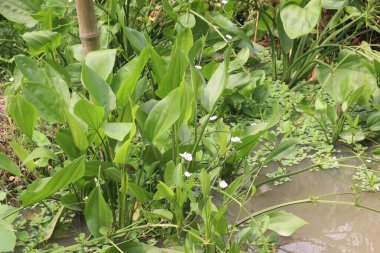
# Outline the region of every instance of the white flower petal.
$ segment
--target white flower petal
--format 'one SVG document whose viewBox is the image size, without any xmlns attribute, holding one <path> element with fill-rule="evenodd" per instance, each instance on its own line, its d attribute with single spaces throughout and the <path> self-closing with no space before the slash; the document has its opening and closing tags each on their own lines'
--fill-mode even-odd
<svg viewBox="0 0 380 253">
<path fill-rule="evenodd" d="M 238 137 L 232 137 L 231 140 L 231 142 L 236 143 L 241 143 L 241 139 Z"/>
<path fill-rule="evenodd" d="M 222 4 L 224 4 L 224 5 L 228 3 L 228 0 L 222 0 Z"/>
<path fill-rule="evenodd" d="M 193 174 L 187 171 L 185 171 L 184 174 L 185 177 L 191 177 L 192 175 Z"/>
<path fill-rule="evenodd" d="M 232 36 L 228 34 L 225 36 L 228 40 L 231 40 L 232 38 Z"/>
<path fill-rule="evenodd" d="M 200 65 L 195 65 L 195 68 L 199 70 L 203 69 L 202 68 Z"/>
<path fill-rule="evenodd" d="M 210 121 L 215 121 L 218 117 L 215 115 L 210 117 Z"/>
<path fill-rule="evenodd" d="M 369 159 L 365 160 L 369 163 L 371 163 L 373 161 Z"/>
<path fill-rule="evenodd" d="M 9 80 L 11 82 L 15 81 L 14 80 L 14 77 L 10 77 Z"/>
<path fill-rule="evenodd" d="M 222 180 L 219 182 L 219 186 L 223 189 L 224 189 L 228 187 L 228 183 L 226 181 Z"/>
<path fill-rule="evenodd" d="M 185 152 L 179 155 L 181 156 L 181 157 L 188 161 L 192 161 L 192 155 L 189 153 Z"/>
</svg>

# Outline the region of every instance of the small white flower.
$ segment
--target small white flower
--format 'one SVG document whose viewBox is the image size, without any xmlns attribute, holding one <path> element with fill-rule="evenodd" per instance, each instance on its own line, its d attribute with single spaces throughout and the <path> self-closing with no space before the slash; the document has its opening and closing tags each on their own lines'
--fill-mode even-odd
<svg viewBox="0 0 380 253">
<path fill-rule="evenodd" d="M 228 40 L 231 40 L 232 38 L 232 36 L 228 34 L 225 36 Z"/>
<path fill-rule="evenodd" d="M 193 174 L 187 171 L 185 171 L 184 174 L 185 177 L 191 177 L 192 175 Z"/>
<path fill-rule="evenodd" d="M 210 121 L 215 121 L 218 117 L 214 115 L 215 116 L 211 116 L 210 118 Z"/>
<path fill-rule="evenodd" d="M 189 153 L 185 152 L 179 155 L 181 156 L 181 157 L 188 161 L 192 161 L 192 155 Z"/>
<path fill-rule="evenodd" d="M 256 125 L 256 123 L 252 123 L 249 125 L 254 126 Z"/>
<path fill-rule="evenodd" d="M 228 3 L 228 0 L 222 0 L 222 4 L 224 5 Z"/>
<path fill-rule="evenodd" d="M 222 180 L 219 182 L 219 186 L 223 189 L 228 187 L 228 183 L 226 181 Z"/>
<path fill-rule="evenodd" d="M 371 163 L 373 161 L 369 159 L 365 160 L 369 163 Z"/>
<path fill-rule="evenodd" d="M 238 137 L 232 137 L 231 140 L 231 142 L 236 143 L 242 143 L 240 138 Z"/>
<path fill-rule="evenodd" d="M 72 0 L 68 0 L 69 3 L 72 3 L 74 1 Z"/>
<path fill-rule="evenodd" d="M 87 200 L 88 198 L 88 196 L 84 197 L 84 200 Z"/>
<path fill-rule="evenodd" d="M 14 80 L 14 77 L 10 77 L 9 80 L 11 82 L 15 81 Z"/>
<path fill-rule="evenodd" d="M 333 160 L 336 160 L 337 159 L 336 156 L 333 156 Z"/>
<path fill-rule="evenodd" d="M 195 68 L 199 70 L 203 69 L 202 68 L 200 65 L 195 65 Z"/>
</svg>

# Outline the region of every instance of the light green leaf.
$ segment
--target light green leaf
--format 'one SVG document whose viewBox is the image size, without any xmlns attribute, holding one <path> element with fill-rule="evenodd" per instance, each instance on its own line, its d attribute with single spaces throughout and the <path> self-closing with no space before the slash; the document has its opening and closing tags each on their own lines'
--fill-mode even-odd
<svg viewBox="0 0 380 253">
<path fill-rule="evenodd" d="M 228 73 L 230 54 L 231 52 L 229 48 L 226 52 L 224 56 L 225 61 L 221 64 L 219 66 L 212 76 L 208 83 L 204 88 L 201 93 L 201 102 L 202 106 L 206 109 L 208 113 L 212 113 L 214 107 L 218 101 L 226 86 L 228 78 Z"/>
<path fill-rule="evenodd" d="M 62 212 L 64 208 L 62 205 L 58 210 L 56 214 L 55 214 L 50 222 L 47 227 L 44 228 L 43 233 L 43 241 L 46 241 L 51 238 L 59 220 L 61 216 Z"/>
<path fill-rule="evenodd" d="M 71 132 L 74 143 L 77 148 L 81 151 L 85 151 L 87 148 L 89 144 L 87 139 L 86 130 L 86 129 L 80 121 L 68 111 L 65 112 L 66 116 Z"/>
<path fill-rule="evenodd" d="M 21 174 L 20 169 L 16 163 L 15 163 L 5 155 L 1 153 L 0 154 L 0 170 L 2 170 L 10 173 L 17 176 L 21 176 Z"/>
<path fill-rule="evenodd" d="M 130 194 L 136 198 L 138 200 L 142 202 L 143 202 L 150 199 L 150 193 L 147 191 L 142 187 L 136 184 L 129 182 L 128 185 L 128 189 Z"/>
<path fill-rule="evenodd" d="M 27 57 L 22 55 L 17 55 L 19 56 L 15 56 L 15 62 L 17 66 L 24 76 L 30 81 L 37 83 L 42 83 L 47 84 L 47 78 L 45 74 L 38 66 L 35 61 Z"/>
<path fill-rule="evenodd" d="M 90 94 L 96 104 L 103 106 L 107 116 L 110 112 L 116 108 L 116 99 L 115 95 L 109 85 L 100 77 L 90 68 L 84 64 L 82 67 L 82 80 L 83 84 Z"/>
<path fill-rule="evenodd" d="M 20 197 L 24 206 L 28 206 L 38 202 L 52 195 L 59 190 L 65 188 L 70 184 L 83 177 L 85 170 L 85 158 L 86 157 L 82 156 L 69 164 L 60 170 L 55 174 L 51 177 L 39 179 L 34 181 Z"/>
<path fill-rule="evenodd" d="M 52 88 L 39 83 L 27 82 L 22 85 L 22 89 L 24 93 L 24 96 L 27 101 L 31 103 L 37 108 L 39 116 L 45 120 L 50 124 L 57 123 L 65 123 L 64 109 L 66 105 L 59 95 L 56 90 Z"/>
<path fill-rule="evenodd" d="M 158 185 L 157 186 L 157 191 L 154 196 L 153 198 L 156 199 L 167 198 L 165 199 L 171 200 L 175 195 L 172 189 L 164 183 L 160 181 Z"/>
<path fill-rule="evenodd" d="M 99 232 L 101 228 L 105 228 L 107 232 L 111 229 L 113 219 L 113 215 L 111 210 L 109 206 L 105 200 L 101 192 L 99 187 L 95 187 L 97 188 L 93 189 L 89 196 L 85 206 L 85 217 L 87 225 L 92 235 L 99 237 L 103 235 Z"/>
<path fill-rule="evenodd" d="M 156 209 L 151 212 L 153 213 L 164 218 L 171 220 L 173 217 L 173 215 L 169 210 L 165 209 Z"/>
<path fill-rule="evenodd" d="M 30 28 L 35 26 L 36 24 L 37 26 L 38 21 L 32 17 L 32 14 L 36 13 L 40 9 L 39 5 L 37 1 L 21 0 L 1 0 L 0 3 L 0 13 L 6 18 L 11 21 L 22 24 Z"/>
<path fill-rule="evenodd" d="M 70 131 L 67 129 L 60 129 L 56 136 L 55 135 L 56 142 L 63 151 L 66 154 L 71 158 L 77 158 L 81 155 L 81 151 L 77 148 L 75 144 L 72 136 Z"/>
<path fill-rule="evenodd" d="M 16 244 L 16 236 L 13 229 L 11 225 L 2 220 L 0 220 L 0 252 L 14 252 L 14 248 Z M 1 9 L 1 4 L 0 7 Z"/>
<path fill-rule="evenodd" d="M 95 130 L 98 130 L 103 120 L 105 112 L 103 107 L 97 106 L 87 101 L 82 99 L 77 102 L 74 107 L 74 114 L 86 123 Z"/>
<path fill-rule="evenodd" d="M 125 29 L 126 33 L 125 32 L 126 37 L 130 43 L 133 49 L 139 53 L 143 51 L 143 50 L 148 44 L 145 37 L 143 33 L 134 29 L 127 27 L 122 28 Z"/>
<path fill-rule="evenodd" d="M 210 195 L 211 185 L 211 180 L 209 175 L 205 169 L 202 169 L 199 176 L 200 183 L 202 192 L 204 199 L 208 199 L 206 198 Z"/>
<path fill-rule="evenodd" d="M 183 15 L 179 16 L 178 21 L 184 28 L 188 28 L 190 29 L 194 27 L 196 23 L 196 22 L 195 18 L 193 14 L 186 12 L 188 13 L 182 14 Z"/>
<path fill-rule="evenodd" d="M 54 160 L 58 160 L 58 157 L 51 151 L 46 148 L 42 147 L 39 147 L 34 150 L 23 160 L 23 164 L 26 164 L 36 159 L 46 158 Z"/>
<path fill-rule="evenodd" d="M 186 69 L 188 62 L 185 55 L 182 51 L 181 47 L 177 43 L 173 49 L 171 55 L 171 60 L 169 64 L 167 69 L 159 83 L 159 86 L 156 92 L 157 96 L 163 98 L 180 85 Z"/>
<path fill-rule="evenodd" d="M 135 91 L 136 86 L 143 70 L 150 56 L 151 46 L 146 46 L 138 57 L 138 59 L 136 63 L 133 67 L 127 74 L 118 91 L 117 92 L 117 99 L 118 105 L 122 107 L 126 106 L 128 101 L 132 96 L 132 95 Z"/>
<path fill-rule="evenodd" d="M 164 133 L 176 122 L 180 115 L 180 105 L 179 92 L 177 88 L 171 92 L 163 99 L 156 104 L 150 112 L 145 122 L 144 129 L 144 136 L 150 141 L 154 141 Z"/>
<path fill-rule="evenodd" d="M 93 70 L 98 76 L 104 80 L 106 80 L 109 75 L 111 74 L 115 63 L 116 55 L 116 49 L 109 49 L 105 50 L 101 50 L 89 52 L 86 57 L 85 62 L 86 66 L 87 66 Z"/>
<path fill-rule="evenodd" d="M 119 141 L 123 141 L 126 135 L 131 131 L 132 123 L 103 123 L 101 127 L 105 132 L 106 135 L 111 138 Z"/>
<path fill-rule="evenodd" d="M 364 94 L 367 102 L 374 91 L 378 92 L 376 76 L 373 66 L 367 59 L 360 55 L 343 49 L 338 56 L 339 62 L 337 66 L 332 66 L 320 65 L 317 69 L 317 74 L 318 80 L 322 87 L 335 101 L 342 103 L 346 100 L 348 95 L 362 86 L 365 86 L 366 91 Z"/>
<path fill-rule="evenodd" d="M 37 56 L 43 53 L 47 53 L 54 52 L 54 51 L 61 43 L 61 36 L 58 32 L 54 32 L 47 30 L 43 30 L 45 31 L 39 31 L 27 32 L 22 35 L 22 37 L 26 42 L 29 50 L 33 55 Z"/>
<path fill-rule="evenodd" d="M 277 233 L 282 236 L 288 236 L 292 235 L 295 231 L 307 223 L 306 221 L 290 213 L 283 211 L 280 211 L 276 212 L 272 212 L 268 214 L 268 215 L 270 219 L 269 229 L 276 232 Z"/>
<path fill-rule="evenodd" d="M 28 156 L 29 152 L 24 149 L 20 144 L 14 141 L 11 141 L 10 144 L 11 147 L 14 152 L 21 161 L 25 161 L 23 160 Z M 35 169 L 35 165 L 33 161 L 31 161 L 29 162 L 24 164 L 29 171 L 33 171 Z"/>
<path fill-rule="evenodd" d="M 266 164 L 270 163 L 271 161 L 280 159 L 285 157 L 289 158 L 290 155 L 294 152 L 295 146 L 295 145 L 299 143 L 299 140 L 297 139 L 290 138 L 288 139 L 282 140 L 280 144 L 270 153 L 264 162 Z"/>
<path fill-rule="evenodd" d="M 47 137 L 42 133 L 36 130 L 33 133 L 32 139 L 35 144 L 39 147 L 41 147 L 51 145 L 51 143 Z"/>
<path fill-rule="evenodd" d="M 318 23 L 321 13 L 321 0 L 312 0 L 303 8 L 293 2 L 286 4 L 280 11 L 280 15 L 283 26 L 286 33 L 290 39 L 294 39 L 299 37 L 310 33 Z"/>
<path fill-rule="evenodd" d="M 321 0 L 322 4 L 322 7 L 325 9 L 339 9 L 343 7 L 347 4 L 348 0 Z"/>
<path fill-rule="evenodd" d="M 8 97 L 9 100 L 7 109 L 9 114 L 18 127 L 24 134 L 30 138 L 32 138 L 34 130 L 38 115 L 37 116 L 37 111 L 33 105 L 25 100 L 24 98 L 18 95 Z"/>
</svg>

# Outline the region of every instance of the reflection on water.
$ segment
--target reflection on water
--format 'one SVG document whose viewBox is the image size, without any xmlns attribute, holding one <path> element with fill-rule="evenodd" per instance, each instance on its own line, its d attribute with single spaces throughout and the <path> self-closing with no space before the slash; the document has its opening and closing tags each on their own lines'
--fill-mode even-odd
<svg viewBox="0 0 380 253">
<path fill-rule="evenodd" d="M 327 253 L 350 252 L 360 253 L 375 252 L 380 252 L 380 214 L 374 212 L 345 205 L 317 204 L 302 204 L 300 205 L 286 207 L 282 209 L 295 214 L 304 219 L 309 223 L 301 228 L 292 237 L 281 237 L 280 239 L 283 243 L 277 252 L 286 253 Z M 337 179 L 339 178 L 349 182 L 355 170 L 352 166 L 329 170 L 336 178 L 323 171 L 303 173 L 292 177 L 292 182 L 277 186 L 266 185 L 264 191 L 256 196 L 248 207 L 248 209 L 254 212 L 273 205 L 299 199 L 305 199 L 312 195 L 317 195 L 333 193 L 340 193 L 350 191 L 350 186 Z M 362 204 L 380 210 L 380 194 L 376 193 L 361 193 L 359 196 Z M 353 201 L 350 195 L 329 197 L 330 200 Z M 352 160 L 348 162 L 353 166 L 358 162 Z M 309 165 L 306 163 L 299 166 L 299 168 Z"/>
</svg>

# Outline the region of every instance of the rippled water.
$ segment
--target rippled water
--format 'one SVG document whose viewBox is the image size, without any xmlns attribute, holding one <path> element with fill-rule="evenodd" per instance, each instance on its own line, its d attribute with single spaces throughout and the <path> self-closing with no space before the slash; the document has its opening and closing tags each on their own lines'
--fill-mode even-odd
<svg viewBox="0 0 380 253">
<path fill-rule="evenodd" d="M 364 253 L 371 252 L 380 252 L 380 214 L 351 206 L 330 204 L 299 204 L 301 205 L 289 206 L 282 209 L 295 214 L 307 221 L 309 223 L 301 228 L 292 237 L 281 237 L 282 244 L 277 252 L 284 253 L 327 253 L 350 252 Z M 292 177 L 292 181 L 279 186 L 265 185 L 259 189 L 257 196 L 253 198 L 252 202 L 247 208 L 253 212 L 277 204 L 300 199 L 305 199 L 312 195 L 316 195 L 345 192 L 350 191 L 350 186 L 339 180 L 342 179 L 349 183 L 359 161 L 351 160 L 346 163 L 352 166 L 348 167 L 342 167 L 338 169 L 330 169 L 329 171 L 334 177 L 323 171 L 311 172 L 303 173 Z M 380 210 L 380 193 L 361 193 L 359 196 L 362 204 Z M 351 196 L 336 196 L 328 198 L 332 200 L 351 201 L 353 200 Z M 307 161 L 305 164 L 299 165 L 299 168 L 307 166 Z M 378 169 L 377 164 L 373 167 Z"/>
</svg>

